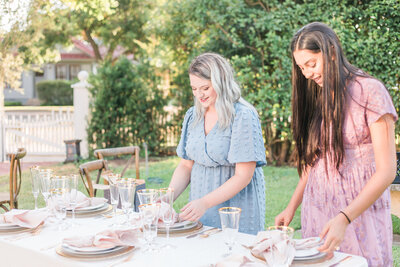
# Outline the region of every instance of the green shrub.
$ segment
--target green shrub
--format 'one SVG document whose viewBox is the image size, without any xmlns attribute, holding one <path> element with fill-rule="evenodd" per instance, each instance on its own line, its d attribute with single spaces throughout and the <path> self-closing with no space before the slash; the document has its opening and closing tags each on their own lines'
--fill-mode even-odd
<svg viewBox="0 0 400 267">
<path fill-rule="evenodd" d="M 18 101 L 5 101 L 4 104 L 4 106 L 22 106 L 22 103 Z"/>
<path fill-rule="evenodd" d="M 73 105 L 73 90 L 71 86 L 72 83 L 70 81 L 62 80 L 48 80 L 42 81 L 37 83 L 36 85 L 38 96 L 40 100 L 42 105 L 46 106 L 50 106 Z"/>
<path fill-rule="evenodd" d="M 94 86 L 90 89 L 94 100 L 91 105 L 91 118 L 88 129 L 88 138 L 91 149 L 117 147 L 131 145 L 137 145 L 141 146 L 144 141 L 148 144 L 149 151 L 154 154 L 158 154 L 165 138 L 166 130 L 165 124 L 163 124 L 165 114 L 163 107 L 167 104 L 167 100 L 163 96 L 162 91 L 158 89 L 159 83 L 159 78 L 155 75 L 153 70 L 147 62 L 143 62 L 136 64 L 132 64 L 127 58 L 121 58 L 114 64 L 106 61 L 98 70 L 97 75 L 91 76 L 89 82 Z"/>
</svg>

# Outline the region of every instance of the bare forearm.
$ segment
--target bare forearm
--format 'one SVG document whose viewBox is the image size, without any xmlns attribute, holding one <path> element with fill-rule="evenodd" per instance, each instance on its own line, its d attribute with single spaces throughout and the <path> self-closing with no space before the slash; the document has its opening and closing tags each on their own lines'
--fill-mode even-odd
<svg viewBox="0 0 400 267">
<path fill-rule="evenodd" d="M 298 184 L 295 190 L 287 207 L 289 209 L 294 213 L 302 202 L 304 191 L 307 184 L 308 178 L 308 173 L 306 173 L 302 175 L 302 176 L 298 183 Z"/>
<path fill-rule="evenodd" d="M 191 169 L 191 165 L 185 164 L 181 161 L 178 166 L 175 170 L 172 177 L 169 187 L 174 189 L 175 194 L 174 195 L 174 199 L 178 198 L 180 195 L 186 188 L 190 182 Z"/>
</svg>

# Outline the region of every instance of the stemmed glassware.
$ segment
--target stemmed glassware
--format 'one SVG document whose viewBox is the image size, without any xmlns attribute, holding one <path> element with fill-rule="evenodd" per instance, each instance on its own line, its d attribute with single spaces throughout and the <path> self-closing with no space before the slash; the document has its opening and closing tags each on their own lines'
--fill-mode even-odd
<svg viewBox="0 0 400 267">
<path fill-rule="evenodd" d="M 51 183 L 50 190 L 51 200 L 54 207 L 55 215 L 59 222 L 59 230 L 63 230 L 64 226 L 63 222 L 66 217 L 66 210 L 69 203 L 69 181 L 68 177 L 64 176 L 53 176 L 51 179 Z"/>
<path fill-rule="evenodd" d="M 39 167 L 37 166 L 33 166 L 30 168 L 31 176 L 32 192 L 34 197 L 35 203 L 35 210 L 37 210 L 38 209 L 37 204 L 37 199 L 40 192 L 40 182 L 39 171 Z"/>
<path fill-rule="evenodd" d="M 161 205 L 161 211 L 162 209 L 161 215 L 165 226 L 166 232 L 166 248 L 172 248 L 172 246 L 169 242 L 169 233 L 170 227 L 173 222 L 174 218 L 173 206 L 174 196 L 174 190 L 171 188 L 161 188 L 159 190 Z"/>
<path fill-rule="evenodd" d="M 50 185 L 52 173 L 53 171 L 50 169 L 39 169 L 39 173 L 40 189 L 42 194 L 45 201 L 46 209 L 49 210 L 48 200 L 50 195 Z"/>
<path fill-rule="evenodd" d="M 134 199 L 136 186 L 135 183 L 129 181 L 123 180 L 119 180 L 117 184 L 122 208 L 126 216 L 126 225 L 129 226 L 129 210 L 134 204 Z"/>
<path fill-rule="evenodd" d="M 142 190 L 138 190 L 137 193 L 139 200 L 140 204 L 146 204 L 155 203 L 157 200 L 159 195 L 159 191 L 155 189 L 140 189 Z"/>
<path fill-rule="evenodd" d="M 236 237 L 239 227 L 239 223 L 241 211 L 241 209 L 236 207 L 223 207 L 219 209 L 219 213 L 221 222 L 221 225 L 224 237 L 225 243 L 228 247 L 228 253 L 223 256 L 227 256 L 232 253 L 232 249 L 235 242 Z"/>
<path fill-rule="evenodd" d="M 139 205 L 139 212 L 142 219 L 143 225 L 144 238 L 146 243 L 146 247 L 145 251 L 151 251 L 155 250 L 152 245 L 152 241 L 154 240 L 157 235 L 157 231 L 159 215 L 159 212 L 161 204 L 159 203 L 151 203 L 149 204 L 145 204 Z"/>
<path fill-rule="evenodd" d="M 77 199 L 78 189 L 79 179 L 78 175 L 74 174 L 71 174 L 69 177 L 69 207 L 71 208 L 72 216 L 72 220 L 71 224 L 74 225 L 76 225 L 75 216 L 75 211 L 77 204 Z"/>
</svg>

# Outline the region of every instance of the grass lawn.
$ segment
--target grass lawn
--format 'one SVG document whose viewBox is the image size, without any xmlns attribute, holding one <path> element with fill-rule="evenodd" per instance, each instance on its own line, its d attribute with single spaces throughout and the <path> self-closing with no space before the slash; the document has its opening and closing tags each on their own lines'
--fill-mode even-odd
<svg viewBox="0 0 400 267">
<path fill-rule="evenodd" d="M 281 212 L 286 206 L 297 184 L 298 178 L 297 172 L 295 168 L 285 167 L 272 167 L 268 166 L 263 168 L 266 182 L 266 226 L 273 225 L 275 216 Z M 149 163 L 148 173 L 148 177 L 158 177 L 164 181 L 160 184 L 146 181 L 146 188 L 158 188 L 167 187 L 175 168 L 179 162 L 179 158 L 175 157 L 170 157 L 166 158 L 158 158 Z M 31 191 L 30 171 L 27 170 L 23 172 L 23 178 L 21 192 L 19 196 L 19 208 L 24 209 L 34 209 L 34 200 Z M 78 165 L 73 163 L 64 164 L 60 163 L 50 167 L 54 170 L 56 175 L 65 175 L 78 172 Z M 177 211 L 187 203 L 189 194 L 189 188 L 187 188 L 181 196 L 174 202 L 174 207 Z M 400 247 L 393 246 L 394 266 L 400 266 Z M 4 192 L 8 190 L 8 176 L 0 176 L 0 192 Z M 299 208 L 291 224 L 296 230 L 300 229 L 300 208 Z M 392 215 L 393 223 L 393 232 L 400 235 L 400 220 Z M 121 171 L 123 167 L 110 161 L 110 168 L 117 171 Z M 135 176 L 134 170 L 128 170 L 125 177 Z M 144 163 L 140 169 L 141 178 L 144 178 L 145 174 Z M 38 206 L 43 208 L 44 204 L 43 198 L 39 196 Z M 85 192 L 81 182 L 80 187 L 82 192 Z"/>
</svg>

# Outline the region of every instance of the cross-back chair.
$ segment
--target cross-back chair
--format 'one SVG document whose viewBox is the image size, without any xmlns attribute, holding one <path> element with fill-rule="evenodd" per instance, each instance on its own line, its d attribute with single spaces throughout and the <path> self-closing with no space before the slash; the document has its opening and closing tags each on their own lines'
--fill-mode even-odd
<svg viewBox="0 0 400 267">
<path fill-rule="evenodd" d="M 9 192 L 4 192 L 0 193 L 0 207 L 7 211 L 12 210 L 10 209 L 18 208 L 18 197 L 21 187 L 22 178 L 21 165 L 20 161 L 26 154 L 26 150 L 20 147 L 16 153 L 9 153 L 8 155 L 10 159 L 10 163 L 9 186 Z M 8 203 L 9 208 L 6 207 Z"/>
<path fill-rule="evenodd" d="M 126 171 L 133 161 L 134 159 L 135 161 L 136 179 L 140 179 L 139 164 L 139 156 L 140 148 L 137 146 L 129 146 L 125 147 L 120 147 L 112 148 L 98 149 L 94 151 L 94 155 L 99 159 L 103 159 L 107 157 L 115 157 L 125 155 L 131 155 L 131 156 L 125 165 L 124 168 L 121 173 L 121 177 L 123 177 Z"/>
<path fill-rule="evenodd" d="M 90 197 L 95 197 L 97 192 L 97 190 L 105 190 L 109 189 L 109 186 L 106 180 L 104 180 L 104 184 L 101 184 L 100 181 L 102 174 L 106 171 L 108 171 L 108 167 L 106 161 L 103 159 L 99 159 L 101 160 L 96 160 L 85 163 L 80 165 L 79 168 L 79 172 L 81 176 L 84 185 Z M 96 180 L 92 180 L 91 173 L 95 171 L 97 171 L 97 173 Z"/>
</svg>

